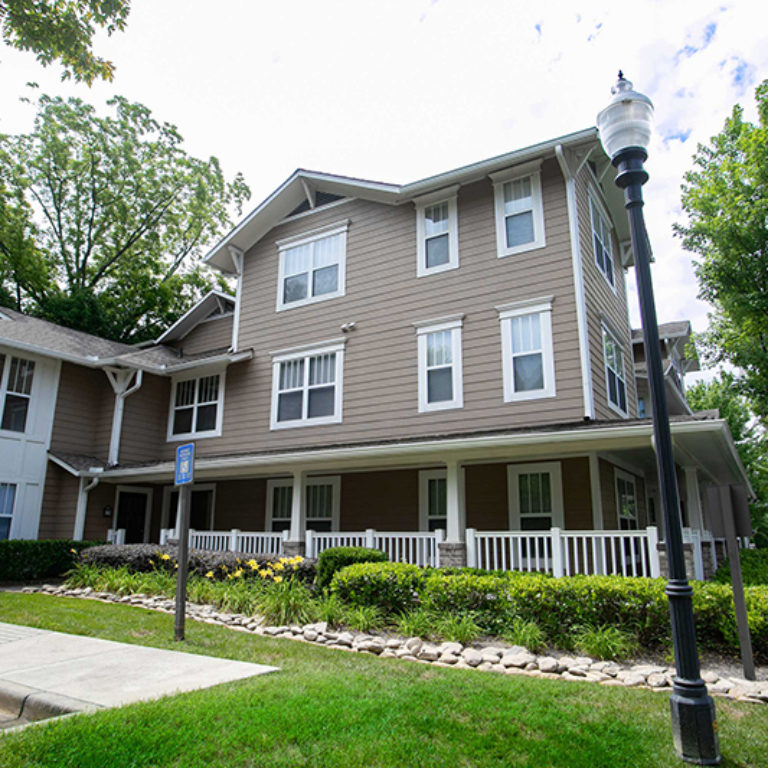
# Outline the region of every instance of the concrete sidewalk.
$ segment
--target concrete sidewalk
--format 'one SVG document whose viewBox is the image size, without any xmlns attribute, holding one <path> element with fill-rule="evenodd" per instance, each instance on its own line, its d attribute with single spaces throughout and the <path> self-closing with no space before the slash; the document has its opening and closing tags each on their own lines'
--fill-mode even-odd
<svg viewBox="0 0 768 768">
<path fill-rule="evenodd" d="M 133 645 L 9 624 L 0 622 L 0 712 L 15 714 L 18 723 L 79 711 L 91 711 L 208 687 L 278 670 L 274 667 Z"/>
</svg>

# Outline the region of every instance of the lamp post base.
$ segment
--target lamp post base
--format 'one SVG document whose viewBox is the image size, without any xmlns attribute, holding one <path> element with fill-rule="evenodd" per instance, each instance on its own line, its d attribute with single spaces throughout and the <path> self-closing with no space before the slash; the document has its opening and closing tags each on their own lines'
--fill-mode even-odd
<svg viewBox="0 0 768 768">
<path fill-rule="evenodd" d="M 670 696 L 670 705 L 674 746 L 678 755 L 682 760 L 699 765 L 719 765 L 721 760 L 714 703 L 710 696 L 691 698 L 676 692 Z"/>
</svg>

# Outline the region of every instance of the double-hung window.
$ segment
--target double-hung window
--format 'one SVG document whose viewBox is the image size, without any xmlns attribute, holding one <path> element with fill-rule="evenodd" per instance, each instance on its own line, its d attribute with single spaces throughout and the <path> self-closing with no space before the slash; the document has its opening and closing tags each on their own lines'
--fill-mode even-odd
<svg viewBox="0 0 768 768">
<path fill-rule="evenodd" d="M 272 429 L 342 422 L 342 382 L 344 341 L 305 351 L 286 351 L 273 353 L 273 390 L 271 424 Z"/>
<path fill-rule="evenodd" d="M 618 526 L 619 530 L 638 530 L 638 525 L 637 500 L 635 478 L 631 475 L 615 468 L 616 495 Z"/>
<path fill-rule="evenodd" d="M 277 311 L 345 295 L 345 277 L 346 249 L 348 222 L 342 222 L 322 229 L 278 241 L 279 257 L 279 273 L 277 303 Z"/>
<path fill-rule="evenodd" d="M 591 193 L 589 197 L 593 240 L 594 257 L 596 265 L 611 287 L 615 289 L 614 280 L 614 262 L 612 248 L 612 229 L 607 216 L 600 205 L 596 201 Z"/>
<path fill-rule="evenodd" d="M 16 484 L 2 482 L 0 485 L 0 540 L 4 540 L 10 538 L 10 534 L 16 493 Z"/>
<path fill-rule="evenodd" d="M 563 523 L 563 502 L 561 466 L 559 462 L 547 462 L 535 464 L 509 465 L 508 470 L 508 492 L 510 523 L 510 530 L 533 531 L 548 530 L 553 527 L 560 527 Z"/>
<path fill-rule="evenodd" d="M 168 435 L 169 440 L 218 436 L 221 434 L 224 382 L 224 374 L 216 373 L 193 378 L 177 379 L 173 383 Z"/>
<path fill-rule="evenodd" d="M 614 335 L 613 335 L 604 324 L 603 330 L 604 360 L 605 358 L 607 397 L 609 405 L 623 415 L 627 416 L 627 406 L 626 383 L 623 352 L 621 346 Z"/>
<path fill-rule="evenodd" d="M 13 357 L 7 358 L 5 354 L 0 354 L 0 404 L 2 404 L 2 419 L 0 423 L 0 429 L 23 433 L 26 429 L 27 418 L 29 410 L 35 363 L 34 361 Z"/>
<path fill-rule="evenodd" d="M 305 510 L 306 528 L 314 531 L 325 532 L 339 530 L 340 492 L 340 476 L 312 477 L 306 480 L 305 491 Z M 293 495 L 293 484 L 290 478 L 271 479 L 267 483 L 267 530 L 275 532 L 290 530 Z"/>
<path fill-rule="evenodd" d="M 501 326 L 504 398 L 506 402 L 555 396 L 554 364 L 551 321 L 552 296 L 527 300 L 497 307 Z"/>
<path fill-rule="evenodd" d="M 419 412 L 423 412 L 463 407 L 463 394 L 461 337 L 462 315 L 416 324 L 418 339 L 418 392 Z"/>
<path fill-rule="evenodd" d="M 503 257 L 545 246 L 544 218 L 541 185 L 540 162 L 523 165 L 491 175 L 495 193 L 495 206 L 498 256 Z"/>
<path fill-rule="evenodd" d="M 445 469 L 437 469 L 433 470 L 423 470 L 419 472 L 419 508 L 420 530 L 425 531 L 446 530 L 447 522 L 447 474 Z"/>
<path fill-rule="evenodd" d="M 459 264 L 458 257 L 458 227 L 456 187 L 441 191 L 440 193 L 416 200 L 418 254 L 417 273 L 419 277 L 457 268 Z"/>
</svg>

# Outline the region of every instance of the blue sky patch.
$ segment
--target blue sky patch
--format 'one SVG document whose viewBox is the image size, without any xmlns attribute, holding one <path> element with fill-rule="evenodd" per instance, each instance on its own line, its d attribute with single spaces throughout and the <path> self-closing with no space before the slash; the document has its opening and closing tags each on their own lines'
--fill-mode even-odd
<svg viewBox="0 0 768 768">
<path fill-rule="evenodd" d="M 678 142 L 683 143 L 688 139 L 692 132 L 691 128 L 686 129 L 679 129 L 667 134 L 663 136 L 663 141 L 665 145 L 672 141 L 680 141 Z"/>
</svg>

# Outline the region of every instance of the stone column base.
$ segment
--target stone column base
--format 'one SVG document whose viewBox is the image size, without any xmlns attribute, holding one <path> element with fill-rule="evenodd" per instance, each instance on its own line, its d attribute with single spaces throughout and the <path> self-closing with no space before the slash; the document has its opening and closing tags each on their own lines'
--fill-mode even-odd
<svg viewBox="0 0 768 768">
<path fill-rule="evenodd" d="M 300 556 L 304 556 L 305 552 L 305 541 L 285 541 L 283 545 L 284 555 L 288 557 Z"/>
<path fill-rule="evenodd" d="M 687 577 L 689 581 L 694 579 L 695 575 L 693 551 L 693 543 L 683 543 L 683 548 L 686 572 Z M 664 542 L 660 542 L 656 545 L 659 556 L 660 576 L 669 580 L 669 570 L 666 546 Z"/>
<path fill-rule="evenodd" d="M 466 543 L 461 542 L 439 542 L 440 563 L 441 567 L 465 567 L 467 563 Z"/>
</svg>

